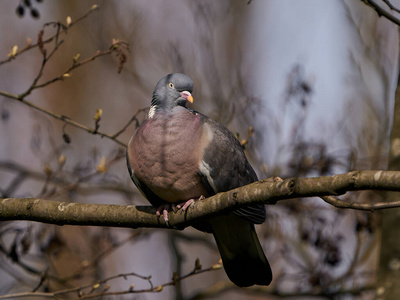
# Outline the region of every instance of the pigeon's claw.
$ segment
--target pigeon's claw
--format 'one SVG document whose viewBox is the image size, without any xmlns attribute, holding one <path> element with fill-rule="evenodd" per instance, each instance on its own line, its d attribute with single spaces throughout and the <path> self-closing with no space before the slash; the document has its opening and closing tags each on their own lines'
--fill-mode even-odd
<svg viewBox="0 0 400 300">
<path fill-rule="evenodd" d="M 179 209 L 181 209 L 181 213 L 183 212 L 196 201 L 205 199 L 206 198 L 202 195 L 197 199 L 190 199 L 181 203 L 176 206 Z"/>
<path fill-rule="evenodd" d="M 164 220 L 168 227 L 169 225 L 168 211 L 170 207 L 170 204 L 168 203 L 164 203 L 157 208 L 156 212 L 156 216 L 159 218 L 161 215 L 162 212 L 163 218 Z"/>
</svg>

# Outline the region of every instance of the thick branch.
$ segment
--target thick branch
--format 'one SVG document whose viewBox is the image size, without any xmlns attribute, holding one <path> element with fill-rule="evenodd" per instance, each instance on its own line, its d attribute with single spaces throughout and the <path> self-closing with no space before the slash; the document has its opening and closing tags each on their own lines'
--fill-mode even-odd
<svg viewBox="0 0 400 300">
<path fill-rule="evenodd" d="M 335 198 L 323 197 L 343 194 L 348 191 L 363 190 L 373 190 L 400 191 L 400 172 L 394 171 L 360 171 L 331 176 L 309 178 L 267 179 L 239 188 L 196 202 L 183 213 L 179 212 L 169 214 L 169 222 L 172 227 L 182 229 L 195 221 L 220 214 L 253 203 L 275 204 L 279 200 L 308 197 L 321 197 L 334 206 L 372 211 L 385 208 L 400 207 L 400 201 L 368 204 L 351 203 Z M 13 220 L 28 220 L 61 225 L 83 225 L 137 228 L 144 227 L 167 228 L 163 220 L 156 217 L 155 208 L 148 206 L 89 204 L 70 203 L 28 198 L 19 199 L 13 198 L 8 198 L 0 200 L 0 221 Z"/>
</svg>

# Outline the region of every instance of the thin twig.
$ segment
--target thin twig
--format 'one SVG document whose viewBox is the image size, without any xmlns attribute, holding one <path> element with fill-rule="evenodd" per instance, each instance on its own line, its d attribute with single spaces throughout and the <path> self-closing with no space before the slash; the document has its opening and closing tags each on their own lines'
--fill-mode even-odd
<svg viewBox="0 0 400 300">
<path fill-rule="evenodd" d="M 66 33 L 68 28 L 72 27 L 78 23 L 83 20 L 98 9 L 100 7 L 97 5 L 93 5 L 84 15 L 78 18 L 70 23 L 69 26 L 62 26 L 67 29 L 62 29 L 58 31 L 50 37 L 45 40 L 42 40 L 43 44 L 47 44 L 51 42 L 56 39 L 59 35 L 61 33 Z M 0 66 L 3 64 L 10 62 L 18 56 L 23 53 L 39 46 L 38 42 L 32 44 L 30 40 L 28 40 L 26 46 L 18 51 L 12 55 L 8 55 L 8 58 L 4 59 L 5 60 L 0 61 Z"/>
<path fill-rule="evenodd" d="M 333 196 L 321 196 L 320 198 L 324 200 L 326 202 L 338 208 L 354 209 L 358 210 L 369 211 L 374 212 L 372 211 L 400 207 L 400 201 L 383 202 L 373 203 L 361 203 L 350 201 L 352 202 L 345 201 L 340 199 L 340 198 Z"/>
<path fill-rule="evenodd" d="M 22 103 L 32 108 L 42 112 L 54 118 L 62 121 L 65 123 L 78 128 L 86 131 L 89 133 L 99 135 L 102 137 L 104 137 L 112 140 L 124 147 L 126 147 L 125 143 L 115 138 L 111 135 L 101 131 L 97 131 L 93 128 L 88 127 L 82 124 L 72 120 L 72 119 L 64 115 L 58 114 L 44 108 L 35 104 L 24 99 L 21 99 L 19 95 L 9 93 L 2 91 L 0 91 L 0 95 L 4 96 L 5 97 L 13 99 L 18 100 Z"/>
<path fill-rule="evenodd" d="M 389 0 L 383 0 L 383 2 L 385 2 L 388 7 L 392 10 L 398 13 L 400 13 L 400 9 L 396 8 Z"/>
<path fill-rule="evenodd" d="M 148 107 L 140 109 L 132 116 L 132 117 L 123 128 L 116 133 L 111 137 L 116 138 L 121 134 L 135 121 L 135 123 L 136 129 L 140 124 L 140 123 L 137 117 L 139 113 L 140 113 L 144 112 L 148 110 Z"/>
<path fill-rule="evenodd" d="M 380 16 L 382 16 L 386 18 L 396 24 L 400 26 L 400 19 L 396 17 L 392 14 L 387 11 L 379 5 L 373 0 L 360 0 L 363 2 L 374 9 L 378 14 Z M 389 4 L 387 4 L 391 2 L 386 1 L 388 2 L 384 2 L 393 10 L 398 11 L 396 8 L 396 10 L 389 6 Z"/>
<path fill-rule="evenodd" d="M 201 269 L 201 266 L 196 262 L 194 269 L 189 273 L 178 278 L 174 278 L 173 280 L 160 285 L 155 286 L 151 280 L 151 276 L 144 276 L 134 273 L 119 274 L 87 285 L 58 291 L 50 293 L 42 292 L 27 292 L 4 295 L 0 296 L 0 299 L 12 299 L 32 297 L 54 298 L 73 293 L 78 293 L 80 299 L 88 299 L 107 296 L 112 296 L 128 294 L 148 293 L 161 292 L 166 287 L 175 285 L 178 282 L 195 275 L 220 269 L 223 266 L 219 263 L 205 269 Z M 119 291 L 108 291 L 108 286 L 104 286 L 107 282 L 120 278 L 127 278 L 130 277 L 135 277 L 147 281 L 149 284 L 149 288 L 145 289 L 135 290 L 133 286 L 129 287 L 127 290 Z M 84 294 L 84 290 L 91 289 L 88 294 Z M 103 288 L 103 291 L 93 293 L 93 292 Z"/>
<path fill-rule="evenodd" d="M 4 91 L 0 91 L 0 96 L 16 100 L 28 106 L 46 114 L 65 123 L 84 130 L 92 134 L 96 134 L 114 141 L 125 148 L 126 144 L 116 138 L 116 137 L 98 130 L 98 123 L 96 128 L 91 128 L 77 122 L 66 116 L 55 113 L 37 105 L 25 99 L 33 90 L 45 87 L 55 82 L 68 78 L 72 71 L 100 57 L 116 53 L 120 58 L 119 72 L 121 69 L 123 64 L 126 60 L 125 51 L 129 51 L 128 43 L 114 39 L 110 49 L 103 51 L 98 51 L 93 55 L 84 60 L 79 61 L 79 57 L 74 57 L 73 64 L 59 75 L 43 83 L 38 83 L 43 74 L 44 69 L 49 60 L 59 48 L 63 42 L 62 40 L 58 40 L 58 36 L 62 33 L 66 33 L 66 30 L 85 18 L 99 7 L 95 4 L 86 14 L 79 18 L 74 22 L 72 22 L 67 26 L 60 23 L 46 23 L 38 35 L 38 42 L 22 49 L 26 51 L 38 46 L 42 54 L 42 62 L 37 74 L 26 91 L 20 94 L 14 94 Z M 52 37 L 44 41 L 43 38 L 45 26 L 57 24 L 57 31 Z M 56 42 L 49 55 L 44 47 L 45 44 L 49 43 L 55 39 Z M 13 59 L 22 52 L 22 50 L 14 54 L 8 59 Z"/>
</svg>

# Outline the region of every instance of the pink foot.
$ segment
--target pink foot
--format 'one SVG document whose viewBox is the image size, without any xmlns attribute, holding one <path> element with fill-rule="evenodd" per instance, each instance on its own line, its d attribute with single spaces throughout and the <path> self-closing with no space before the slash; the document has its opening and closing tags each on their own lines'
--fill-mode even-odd
<svg viewBox="0 0 400 300">
<path fill-rule="evenodd" d="M 170 207 L 170 204 L 168 203 L 164 203 L 157 208 L 156 212 L 156 216 L 159 218 L 161 216 L 161 212 L 162 212 L 163 218 L 168 227 L 169 226 L 168 211 Z"/>
<path fill-rule="evenodd" d="M 195 202 L 195 200 L 194 199 L 190 199 L 177 205 L 177 208 L 183 210 L 181 211 L 185 211 L 191 204 Z"/>
<path fill-rule="evenodd" d="M 156 215 L 159 219 L 162 213 L 162 215 L 164 220 L 168 227 L 169 225 L 168 211 L 171 207 L 175 214 L 177 211 L 181 209 L 181 213 L 185 211 L 191 205 L 196 201 L 205 199 L 206 198 L 202 195 L 197 199 L 190 199 L 181 203 L 177 205 L 168 203 L 164 203 L 157 208 L 156 213 Z"/>
<path fill-rule="evenodd" d="M 202 195 L 197 199 L 190 199 L 184 202 L 183 202 L 176 206 L 179 210 L 180 208 L 182 213 L 182 211 L 186 211 L 186 209 L 196 201 L 205 199 L 206 198 Z"/>
</svg>

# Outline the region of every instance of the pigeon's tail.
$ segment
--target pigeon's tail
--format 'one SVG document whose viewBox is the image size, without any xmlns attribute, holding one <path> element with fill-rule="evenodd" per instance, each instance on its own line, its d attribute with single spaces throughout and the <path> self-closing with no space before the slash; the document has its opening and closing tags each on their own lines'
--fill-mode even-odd
<svg viewBox="0 0 400 300">
<path fill-rule="evenodd" d="M 272 279 L 272 272 L 268 261 L 261 246 L 254 228 L 253 224 L 249 223 L 234 215 L 227 216 L 219 216 L 210 220 L 211 227 L 223 262 L 224 268 L 230 280 L 240 287 L 246 287 L 254 285 L 269 285 Z"/>
</svg>

